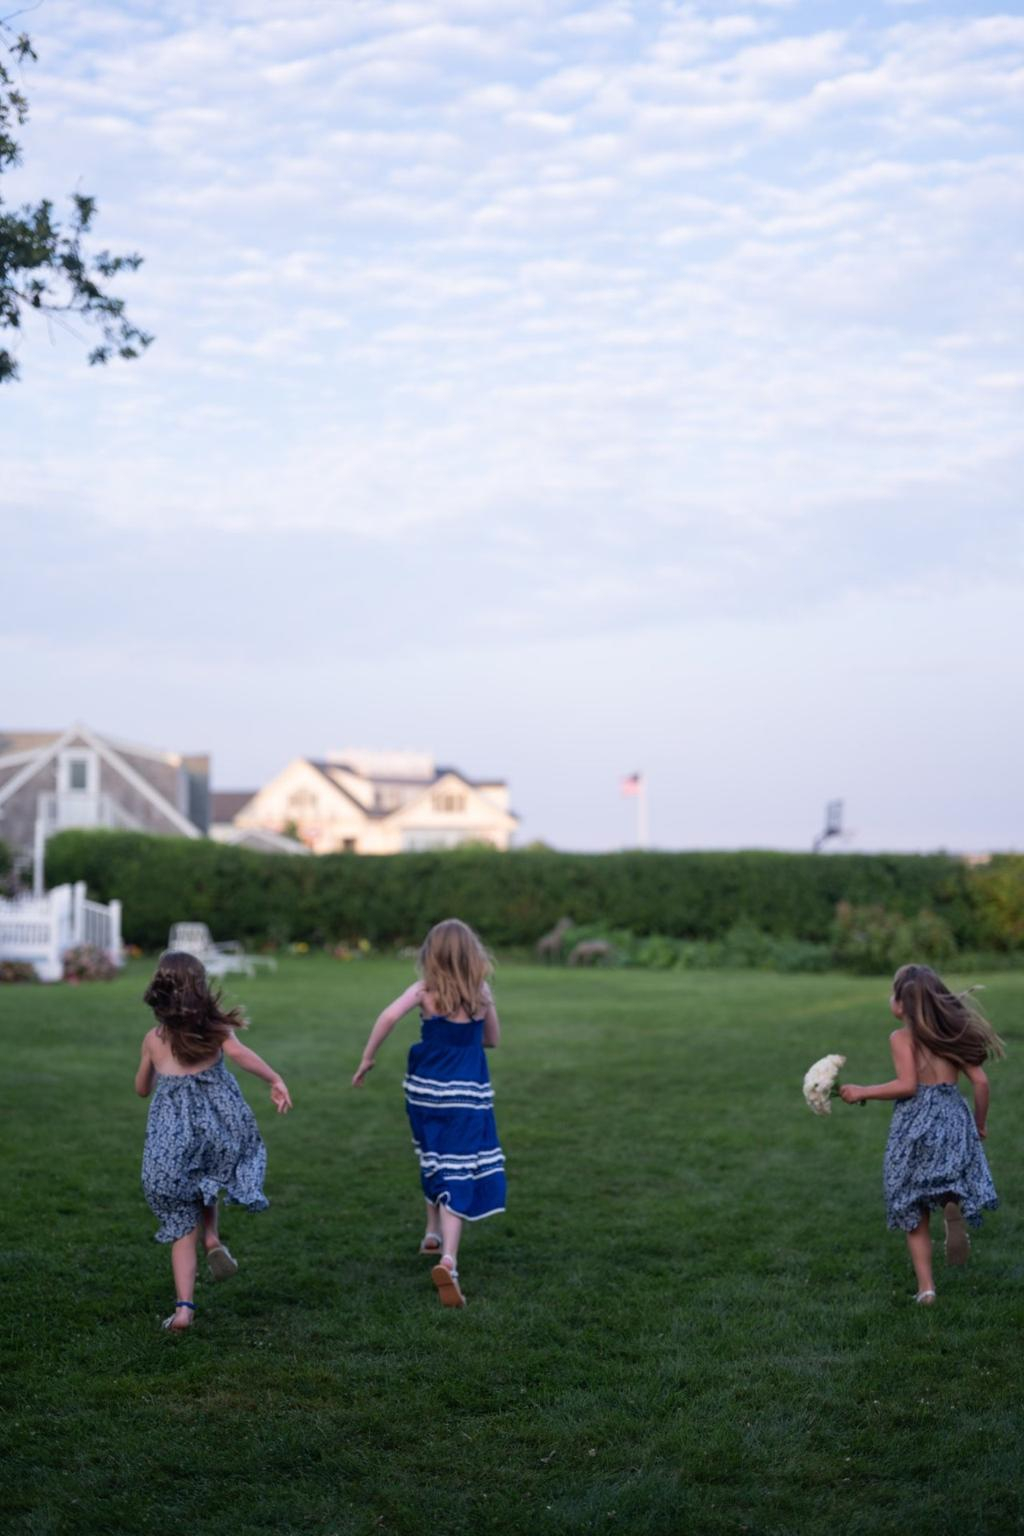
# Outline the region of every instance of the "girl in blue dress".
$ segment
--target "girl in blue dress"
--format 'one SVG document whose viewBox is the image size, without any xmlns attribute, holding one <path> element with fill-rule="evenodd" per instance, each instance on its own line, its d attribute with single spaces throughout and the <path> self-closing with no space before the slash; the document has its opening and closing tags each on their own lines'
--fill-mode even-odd
<svg viewBox="0 0 1024 1536">
<path fill-rule="evenodd" d="M 1003 1043 L 967 993 L 954 994 L 930 967 L 912 964 L 901 967 L 894 977 L 889 1009 L 902 1026 L 889 1035 L 896 1078 L 873 1086 L 843 1085 L 839 1091 L 846 1103 L 896 1099 L 884 1161 L 884 1185 L 888 1227 L 904 1231 L 917 1280 L 916 1302 L 931 1305 L 936 1298 L 932 1267 L 931 1211 L 941 1207 L 944 1214 L 946 1260 L 951 1266 L 966 1263 L 970 1251 L 966 1225 L 980 1226 L 982 1210 L 997 1208 L 998 1200 L 982 1145 L 987 1133 L 989 1086 L 983 1064 L 989 1056 L 1003 1056 Z M 956 1083 L 961 1071 L 973 1086 L 973 1116 Z"/>
<path fill-rule="evenodd" d="M 381 1013 L 372 1029 L 352 1084 L 360 1087 L 374 1066 L 378 1047 L 402 1017 L 416 1007 L 422 1016 L 421 1039 L 411 1048 L 403 1087 L 426 1206 L 426 1229 L 419 1251 L 439 1258 L 431 1273 L 442 1305 L 453 1307 L 465 1306 L 456 1264 L 464 1221 L 477 1221 L 505 1209 L 504 1156 L 498 1140 L 485 1049 L 499 1045 L 501 1026 L 488 983 L 493 968 L 490 957 L 473 930 L 456 918 L 433 926 L 419 951 L 420 978 Z"/>
<path fill-rule="evenodd" d="M 212 1278 L 220 1281 L 236 1273 L 239 1266 L 219 1237 L 217 1201 L 222 1188 L 229 1202 L 254 1211 L 268 1207 L 262 1188 L 267 1154 L 254 1118 L 224 1057 L 269 1083 L 272 1102 L 281 1114 L 293 1107 L 285 1083 L 265 1061 L 238 1041 L 234 1031 L 247 1025 L 238 1009 L 224 1010 L 218 995 L 210 989 L 203 964 L 191 954 L 171 950 L 162 956 L 143 1000 L 155 1013 L 156 1023 L 144 1038 L 134 1089 L 145 1098 L 155 1089 L 149 1111 L 142 1172 L 144 1194 L 160 1225 L 155 1238 L 169 1244 L 176 1291 L 175 1309 L 163 1326 L 176 1331 L 188 1328 L 193 1317 L 198 1239 L 201 1233 Z"/>
</svg>

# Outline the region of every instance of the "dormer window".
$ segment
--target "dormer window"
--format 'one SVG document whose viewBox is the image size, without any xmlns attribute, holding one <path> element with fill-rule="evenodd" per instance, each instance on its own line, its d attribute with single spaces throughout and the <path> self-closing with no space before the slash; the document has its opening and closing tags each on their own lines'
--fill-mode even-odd
<svg viewBox="0 0 1024 1536">
<path fill-rule="evenodd" d="M 59 788 L 62 793 L 85 794 L 95 794 L 98 790 L 98 763 L 96 753 L 84 748 L 73 748 L 61 753 L 59 763 Z"/>
</svg>

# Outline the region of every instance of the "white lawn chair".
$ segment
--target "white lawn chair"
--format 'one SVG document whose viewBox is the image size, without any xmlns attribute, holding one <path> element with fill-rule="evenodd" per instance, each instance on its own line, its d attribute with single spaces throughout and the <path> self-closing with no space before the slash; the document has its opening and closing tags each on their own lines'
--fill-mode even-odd
<svg viewBox="0 0 1024 1536">
<path fill-rule="evenodd" d="M 252 977 L 258 965 L 263 965 L 276 971 L 276 960 L 269 956 L 257 956 L 246 953 L 239 941 L 214 942 L 207 924 L 190 922 L 176 924 L 169 930 L 168 949 L 187 952 L 199 959 L 210 976 L 222 976 L 230 972 L 239 972 Z"/>
</svg>

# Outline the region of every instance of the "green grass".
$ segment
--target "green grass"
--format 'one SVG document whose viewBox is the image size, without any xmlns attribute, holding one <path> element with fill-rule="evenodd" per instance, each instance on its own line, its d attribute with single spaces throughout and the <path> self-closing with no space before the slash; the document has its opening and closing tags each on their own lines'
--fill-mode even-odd
<svg viewBox="0 0 1024 1536">
<path fill-rule="evenodd" d="M 43 1536 L 88 1533 L 451 1533 L 824 1533 L 993 1534 L 1024 1529 L 1020 1476 L 1022 1261 L 1021 973 L 995 976 L 985 1000 L 1012 1049 L 994 1071 L 989 1153 L 1004 1208 L 987 1220 L 966 1271 L 938 1271 L 940 1305 L 915 1309 L 903 1239 L 885 1231 L 879 1174 L 889 1112 L 877 1104 L 815 1120 L 800 1101 L 800 1077 L 812 1058 L 842 1049 L 855 1081 L 888 1076 L 886 982 L 741 973 L 564 972 L 509 964 L 498 975 L 506 1042 L 491 1059 L 509 1175 L 509 1213 L 467 1230 L 461 1268 L 470 1305 L 462 1314 L 438 1307 L 418 1245 L 422 1210 L 399 1086 L 411 1019 L 389 1041 L 364 1092 L 347 1087 L 371 1018 L 409 979 L 403 963 L 305 958 L 235 988 L 253 1014 L 250 1042 L 288 1078 L 297 1109 L 278 1119 L 255 1078 L 242 1079 L 269 1146 L 269 1213 L 227 1213 L 223 1230 L 244 1267 L 229 1285 L 200 1284 L 197 1327 L 181 1337 L 159 1331 L 172 1297 L 168 1249 L 158 1245 L 137 1181 L 146 1110 L 130 1087 L 147 1015 L 138 1001 L 147 970 L 137 965 L 113 985 L 2 989 L 2 1040 L 4 1504 L 8 1531 Z"/>
</svg>

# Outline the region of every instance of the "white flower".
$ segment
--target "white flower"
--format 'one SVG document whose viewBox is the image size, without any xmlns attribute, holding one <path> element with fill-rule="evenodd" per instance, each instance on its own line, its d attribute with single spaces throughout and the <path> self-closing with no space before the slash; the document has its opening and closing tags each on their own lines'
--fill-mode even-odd
<svg viewBox="0 0 1024 1536">
<path fill-rule="evenodd" d="M 830 1100 L 834 1093 L 834 1085 L 839 1072 L 846 1061 L 846 1057 L 838 1054 L 830 1054 L 815 1062 L 808 1070 L 803 1079 L 803 1094 L 808 1105 L 816 1115 L 826 1115 L 831 1113 Z"/>
</svg>

